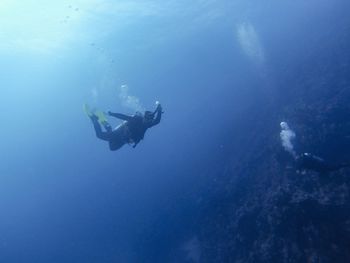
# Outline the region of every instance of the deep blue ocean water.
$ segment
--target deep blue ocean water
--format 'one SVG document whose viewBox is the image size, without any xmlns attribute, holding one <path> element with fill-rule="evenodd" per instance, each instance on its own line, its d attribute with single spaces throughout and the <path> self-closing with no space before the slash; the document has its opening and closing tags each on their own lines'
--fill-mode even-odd
<svg viewBox="0 0 350 263">
<path fill-rule="evenodd" d="M 254 113 L 284 102 L 275 101 L 290 90 L 284 77 L 301 78 L 314 68 L 323 56 L 334 58 L 332 51 L 338 38 L 345 57 L 349 49 L 341 40 L 350 34 L 350 26 L 347 11 L 350 5 L 346 0 L 269 0 L 265 1 L 225 0 L 162 1 L 158 0 L 92 0 L 52 1 L 34 0 L 16 1 L 0 0 L 0 116 L 2 124 L 0 134 L 0 263 L 121 262 L 202 262 L 200 246 L 197 235 L 199 205 L 210 200 L 209 190 L 217 179 L 216 170 L 230 160 L 226 157 L 242 151 L 233 147 L 232 138 L 247 132 L 235 121 L 245 119 L 255 122 Z M 134 149 L 126 145 L 118 152 L 110 152 L 106 143 L 96 138 L 91 124 L 81 108 L 84 102 L 100 109 L 131 114 L 140 107 L 153 110 L 158 99 L 165 110 L 161 123 L 147 132 L 145 139 Z M 121 85 L 128 85 L 122 94 Z M 119 121 L 111 119 L 114 126 Z"/>
</svg>

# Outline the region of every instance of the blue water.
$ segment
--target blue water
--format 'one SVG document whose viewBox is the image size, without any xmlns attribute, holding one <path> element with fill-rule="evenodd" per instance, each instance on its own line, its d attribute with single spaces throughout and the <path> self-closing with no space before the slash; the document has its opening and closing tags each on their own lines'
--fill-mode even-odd
<svg viewBox="0 0 350 263">
<path fill-rule="evenodd" d="M 0 262 L 54 263 L 71 262 L 201 262 L 197 232 L 200 204 L 210 201 L 209 189 L 216 182 L 218 169 L 230 160 L 224 156 L 238 154 L 242 149 L 231 148 L 234 136 L 247 132 L 236 124 L 236 120 L 249 119 L 256 121 L 251 113 L 262 111 L 279 96 L 289 88 L 280 84 L 289 82 L 284 76 L 296 76 L 308 56 L 320 56 L 324 52 L 319 44 L 327 40 L 336 42 L 333 37 L 350 30 L 346 22 L 348 2 L 339 0 L 283 1 L 203 0 L 185 1 L 137 0 L 8 1 L 0 1 L 0 116 L 2 123 L 0 136 Z M 126 145 L 118 152 L 110 152 L 106 143 L 96 138 L 91 124 L 81 108 L 85 102 L 100 109 L 131 114 L 135 111 L 118 96 L 121 85 L 128 85 L 130 95 L 138 98 L 143 107 L 153 110 L 157 99 L 161 102 L 165 111 L 161 123 L 147 132 L 145 139 L 134 149 Z M 296 73 L 286 74 L 285 68 L 294 68 Z M 118 120 L 111 120 L 114 126 L 118 124 Z"/>
</svg>

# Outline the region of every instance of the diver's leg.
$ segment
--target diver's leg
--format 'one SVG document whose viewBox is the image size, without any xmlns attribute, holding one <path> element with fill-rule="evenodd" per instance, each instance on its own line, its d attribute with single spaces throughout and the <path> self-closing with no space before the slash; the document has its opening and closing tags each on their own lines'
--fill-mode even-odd
<svg viewBox="0 0 350 263">
<path fill-rule="evenodd" d="M 110 124 L 106 121 L 105 120 L 102 124 L 105 129 L 108 133 L 112 132 L 112 128 Z"/>
<path fill-rule="evenodd" d="M 100 123 L 99 124 L 98 120 L 97 116 L 93 115 L 92 114 L 91 118 L 90 118 L 93 124 L 97 138 L 101 139 L 102 140 L 109 141 L 110 137 L 110 133 L 108 132 L 103 132 Z"/>
</svg>

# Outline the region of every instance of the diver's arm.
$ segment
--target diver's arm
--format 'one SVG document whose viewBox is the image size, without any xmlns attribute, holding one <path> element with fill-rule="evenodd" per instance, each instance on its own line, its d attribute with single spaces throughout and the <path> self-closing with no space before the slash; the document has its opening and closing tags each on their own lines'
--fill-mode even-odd
<svg viewBox="0 0 350 263">
<path fill-rule="evenodd" d="M 161 116 L 163 112 L 162 109 L 161 105 L 159 104 L 156 110 L 156 117 L 153 121 L 152 123 L 149 127 L 149 128 L 156 125 L 160 123 L 161 119 Z"/>
<path fill-rule="evenodd" d="M 108 114 L 110 116 L 118 118 L 122 120 L 128 121 L 132 119 L 132 116 L 127 115 L 119 113 L 114 113 L 109 111 Z"/>
</svg>

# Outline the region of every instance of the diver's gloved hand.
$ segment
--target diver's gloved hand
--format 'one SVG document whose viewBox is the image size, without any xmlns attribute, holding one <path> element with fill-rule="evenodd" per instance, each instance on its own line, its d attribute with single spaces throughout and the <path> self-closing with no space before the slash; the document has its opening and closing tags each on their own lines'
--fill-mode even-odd
<svg viewBox="0 0 350 263">
<path fill-rule="evenodd" d="M 162 108 L 161 104 L 157 101 L 157 106 L 156 110 L 161 113 L 164 113 L 162 109 Z"/>
</svg>

